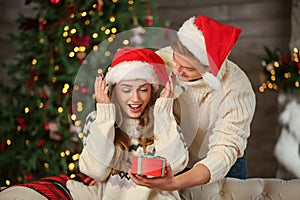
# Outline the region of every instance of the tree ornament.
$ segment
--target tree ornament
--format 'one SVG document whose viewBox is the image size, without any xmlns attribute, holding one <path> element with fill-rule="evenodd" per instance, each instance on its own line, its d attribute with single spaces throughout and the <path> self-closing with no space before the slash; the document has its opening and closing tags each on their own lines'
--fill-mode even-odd
<svg viewBox="0 0 300 200">
<path fill-rule="evenodd" d="M 103 6 L 103 0 L 98 0 L 97 6 L 97 10 L 100 11 L 102 10 Z"/>
<path fill-rule="evenodd" d="M 39 21 L 39 26 L 38 26 L 40 31 L 43 31 L 45 27 L 46 23 L 46 20 L 42 18 L 40 18 Z"/>
<path fill-rule="evenodd" d="M 50 5 L 55 6 L 59 4 L 60 4 L 61 0 L 49 0 Z"/>
<path fill-rule="evenodd" d="M 152 26 L 153 24 L 153 16 L 151 14 L 151 9 L 149 8 L 148 7 L 147 12 L 146 18 L 145 22 L 147 26 Z"/>
</svg>

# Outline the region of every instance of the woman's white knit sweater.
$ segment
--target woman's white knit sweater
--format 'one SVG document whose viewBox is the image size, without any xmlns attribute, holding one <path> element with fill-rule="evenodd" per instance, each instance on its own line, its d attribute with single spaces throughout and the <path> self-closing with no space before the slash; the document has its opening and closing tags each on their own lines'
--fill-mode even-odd
<svg viewBox="0 0 300 200">
<path fill-rule="evenodd" d="M 179 82 L 185 89 L 178 98 L 181 110 L 181 127 L 183 131 L 186 142 L 189 147 L 189 162 L 188 167 L 192 167 L 196 164 L 201 163 L 208 167 L 211 174 L 210 182 L 223 178 L 238 158 L 242 156 L 247 144 L 247 139 L 250 134 L 250 124 L 254 114 L 256 102 L 255 95 L 249 80 L 243 71 L 237 65 L 230 61 L 226 60 L 218 74 L 217 78 L 221 80 L 222 86 L 222 90 L 214 90 L 208 87 L 206 83 L 201 79 L 193 82 Z"/>
<path fill-rule="evenodd" d="M 115 108 L 115 104 L 97 104 L 97 111 L 88 116 L 84 131 L 84 136 L 83 141 L 84 147 L 79 160 L 80 171 L 93 178 L 99 182 L 96 186 L 86 186 L 81 183 L 74 181 L 68 181 L 67 186 L 71 193 L 74 200 L 83 198 L 84 199 L 118 200 L 121 199 L 127 200 L 137 199 L 141 200 L 172 199 L 180 199 L 177 191 L 169 192 L 156 190 L 136 185 L 129 177 L 127 171 L 123 171 L 118 174 L 111 174 L 111 167 L 109 167 L 115 152 L 115 147 L 113 143 L 115 135 L 114 124 L 116 120 Z M 184 142 L 182 134 L 177 124 L 173 115 L 173 99 L 169 98 L 158 98 L 153 109 L 154 121 L 154 133 L 155 139 L 153 145 L 147 146 L 147 151 L 152 154 L 155 148 L 155 154 L 166 158 L 176 174 L 185 168 L 188 162 L 188 156 L 187 147 Z M 133 154 L 141 154 L 142 150 L 135 138 L 140 134 L 137 128 L 138 121 L 133 119 L 124 119 L 121 129 L 131 137 L 132 144 L 136 144 L 137 148 L 133 150 Z"/>
</svg>

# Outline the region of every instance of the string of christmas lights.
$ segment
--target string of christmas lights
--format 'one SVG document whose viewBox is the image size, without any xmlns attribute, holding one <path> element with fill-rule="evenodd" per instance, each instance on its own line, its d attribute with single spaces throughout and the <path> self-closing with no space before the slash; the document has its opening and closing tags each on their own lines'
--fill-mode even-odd
<svg viewBox="0 0 300 200">
<path fill-rule="evenodd" d="M 263 76 L 261 79 L 262 83 L 258 90 L 262 93 L 267 90 L 271 90 L 287 92 L 291 92 L 295 89 L 300 89 L 300 65 L 299 58 L 300 54 L 298 48 L 294 48 L 292 53 L 282 53 L 278 48 L 273 51 L 265 47 L 266 52 L 268 56 L 260 58 L 262 64 L 263 70 Z"/>
</svg>

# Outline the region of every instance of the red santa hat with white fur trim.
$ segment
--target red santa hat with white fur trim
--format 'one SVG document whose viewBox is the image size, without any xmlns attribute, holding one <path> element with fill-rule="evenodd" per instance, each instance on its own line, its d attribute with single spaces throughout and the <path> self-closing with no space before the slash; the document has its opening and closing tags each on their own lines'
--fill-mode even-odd
<svg viewBox="0 0 300 200">
<path fill-rule="evenodd" d="M 157 86 L 161 83 L 165 84 L 168 80 L 168 76 L 165 67 L 164 61 L 153 51 L 149 49 L 144 48 L 124 47 L 123 49 L 119 50 L 113 58 L 110 70 L 106 73 L 106 80 L 108 84 L 112 85 L 120 82 L 124 80 L 129 80 L 144 79 L 149 83 L 155 85 L 155 89 L 159 87 Z"/>
<path fill-rule="evenodd" d="M 183 23 L 178 32 L 178 37 L 182 44 L 199 60 L 201 64 L 208 66 L 211 73 L 206 72 L 202 75 L 205 82 L 210 86 L 215 89 L 219 89 L 221 86 L 220 80 L 216 77 L 218 73 L 228 56 L 233 46 L 236 42 L 242 30 L 236 27 L 221 23 L 215 20 L 205 16 L 200 15 L 196 17 L 192 17 Z"/>
</svg>

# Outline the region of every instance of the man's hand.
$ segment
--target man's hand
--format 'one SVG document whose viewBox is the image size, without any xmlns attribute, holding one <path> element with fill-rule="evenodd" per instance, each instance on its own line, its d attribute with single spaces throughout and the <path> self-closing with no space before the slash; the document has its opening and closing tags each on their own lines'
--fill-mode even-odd
<svg viewBox="0 0 300 200">
<path fill-rule="evenodd" d="M 165 98 L 171 98 L 173 97 L 176 85 L 176 76 L 172 71 L 169 76 L 169 79 L 165 86 L 165 87 L 162 91 L 160 97 Z"/>
<path fill-rule="evenodd" d="M 129 173 L 130 177 L 134 183 L 135 182 L 138 185 L 147 187 L 149 188 L 153 188 L 166 191 L 172 191 L 178 189 L 176 188 L 177 186 L 176 181 L 172 170 L 170 165 L 168 164 L 166 168 L 167 172 L 166 176 L 162 177 L 152 178 L 148 178 L 144 176 L 137 175 Z"/>
</svg>

